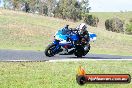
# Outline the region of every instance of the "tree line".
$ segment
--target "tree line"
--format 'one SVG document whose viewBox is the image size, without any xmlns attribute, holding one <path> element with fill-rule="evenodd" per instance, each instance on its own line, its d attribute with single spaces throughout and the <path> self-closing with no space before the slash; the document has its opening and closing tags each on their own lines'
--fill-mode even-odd
<svg viewBox="0 0 132 88">
<path fill-rule="evenodd" d="M 83 18 L 83 14 L 88 13 L 91 8 L 89 6 L 89 0 L 4 0 L 4 8 L 6 9 L 19 10 L 27 12 L 35 13 L 42 14 L 40 15 L 52 16 L 61 18 L 66 19 L 71 19 L 75 21 L 77 20 L 81 20 Z"/>
</svg>

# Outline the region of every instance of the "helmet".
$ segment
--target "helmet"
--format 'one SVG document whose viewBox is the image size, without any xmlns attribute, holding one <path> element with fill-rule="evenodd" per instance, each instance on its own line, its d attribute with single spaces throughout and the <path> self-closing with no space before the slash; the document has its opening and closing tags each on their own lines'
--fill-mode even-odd
<svg viewBox="0 0 132 88">
<path fill-rule="evenodd" d="M 87 28 L 87 27 L 85 23 L 81 23 L 78 27 L 80 33 L 82 33 L 88 30 L 86 30 Z"/>
</svg>

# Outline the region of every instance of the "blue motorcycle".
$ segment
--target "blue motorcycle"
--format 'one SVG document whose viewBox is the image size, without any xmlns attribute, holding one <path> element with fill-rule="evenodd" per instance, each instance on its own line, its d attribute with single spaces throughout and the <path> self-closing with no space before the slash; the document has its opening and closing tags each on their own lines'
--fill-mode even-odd
<svg viewBox="0 0 132 88">
<path fill-rule="evenodd" d="M 57 54 L 64 55 L 73 55 L 73 54 L 78 57 L 80 57 L 84 56 L 89 52 L 90 48 L 90 44 L 88 42 L 87 44 L 86 38 L 80 37 L 78 30 L 73 30 L 69 28 L 68 27 L 67 25 L 66 27 L 59 29 L 58 32 L 57 31 L 54 37 L 54 41 L 49 45 L 48 46 L 45 50 L 45 55 L 49 57 L 51 57 Z M 87 33 L 89 34 L 88 37 L 89 35 L 88 39 L 91 41 L 95 41 L 96 39 L 96 34 L 91 33 Z"/>
</svg>

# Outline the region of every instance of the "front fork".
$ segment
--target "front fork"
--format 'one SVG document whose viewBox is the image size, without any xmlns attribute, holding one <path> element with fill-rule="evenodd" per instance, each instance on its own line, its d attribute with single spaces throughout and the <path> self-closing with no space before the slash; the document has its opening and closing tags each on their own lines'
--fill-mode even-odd
<svg viewBox="0 0 132 88">
<path fill-rule="evenodd" d="M 60 41 L 58 40 L 54 40 L 53 43 L 55 46 L 55 48 L 53 50 L 54 53 L 56 54 L 60 52 L 61 50 L 60 51 L 61 46 L 59 44 Z"/>
</svg>

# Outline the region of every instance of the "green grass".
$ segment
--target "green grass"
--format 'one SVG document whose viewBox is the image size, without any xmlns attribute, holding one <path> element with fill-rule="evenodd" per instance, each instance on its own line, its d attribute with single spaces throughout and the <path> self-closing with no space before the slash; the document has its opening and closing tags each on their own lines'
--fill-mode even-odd
<svg viewBox="0 0 132 88">
<path fill-rule="evenodd" d="M 100 18 L 100 21 L 105 21 L 107 19 L 115 17 L 119 18 L 124 21 L 128 21 L 132 18 L 132 14 L 131 16 L 132 12 L 91 12 L 93 13 L 89 13 L 95 15 Z"/>
<path fill-rule="evenodd" d="M 56 18 L 42 16 L 34 14 L 20 12 L 18 11 L 2 10 L 1 8 L 0 13 L 0 49 L 8 49 L 27 50 L 44 50 L 48 44 L 52 42 L 54 34 L 58 29 L 63 27 L 64 25 L 69 24 L 71 28 L 72 27 L 75 27 L 82 22 L 76 22 L 68 21 Z M 130 12 L 127 13 L 91 13 L 98 16 L 100 20 L 99 26 L 96 28 L 92 27 L 88 27 L 90 32 L 96 33 L 97 35 L 97 41 L 93 43 L 91 43 L 91 49 L 90 53 L 112 54 L 125 55 L 131 55 L 132 51 L 132 36 L 130 35 L 115 33 L 106 31 L 104 25 L 104 23 L 105 19 L 110 18 L 116 16 L 116 17 L 120 17 L 126 20 L 127 20 L 132 17 Z"/>
<path fill-rule="evenodd" d="M 132 71 L 131 66 L 132 68 L 132 62 L 128 61 L 99 61 L 93 60 L 95 61 L 88 61 L 70 62 L 0 62 L 0 88 L 132 88 L 132 83 L 128 84 L 89 84 L 82 86 L 81 86 L 77 84 L 75 79 L 76 79 L 77 70 L 80 65 L 85 69 L 88 74 L 128 74 L 132 75 Z"/>
<path fill-rule="evenodd" d="M 51 18 L 49 17 L 45 17 L 37 15 L 23 13 L 21 12 L 17 12 L 5 10 L 1 10 L 2 14 L 0 16 L 0 40 L 3 40 L 1 41 L 0 42 L 0 48 L 3 49 L 22 49 L 39 50 L 43 50 L 52 40 L 55 33 L 57 29 L 62 27 L 66 24 L 73 24 L 73 23 L 68 21 L 64 21 L 60 19 Z"/>
</svg>

